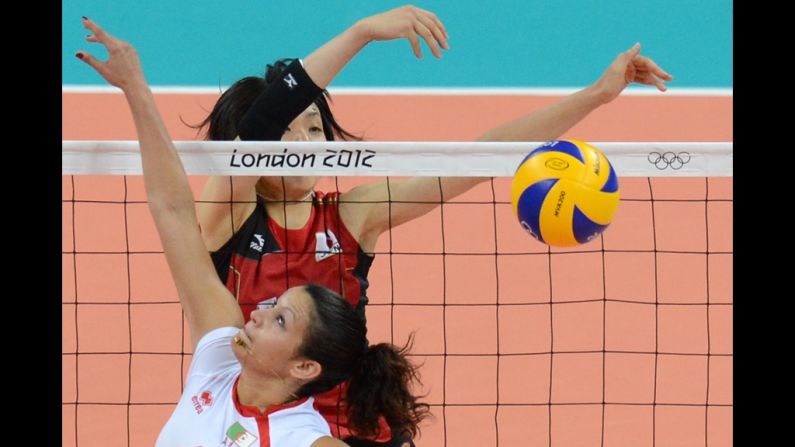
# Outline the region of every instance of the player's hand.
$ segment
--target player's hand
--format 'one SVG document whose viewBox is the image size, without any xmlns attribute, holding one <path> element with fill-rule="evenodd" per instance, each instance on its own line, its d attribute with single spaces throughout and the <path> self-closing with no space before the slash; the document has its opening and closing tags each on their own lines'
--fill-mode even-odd
<svg viewBox="0 0 795 447">
<path fill-rule="evenodd" d="M 382 41 L 407 38 L 411 44 L 414 53 L 417 58 L 422 58 L 421 48 L 419 39 L 422 38 L 426 43 L 435 57 L 441 58 L 440 47 L 446 50 L 450 48 L 447 43 L 448 36 L 443 24 L 433 12 L 408 5 L 362 19 L 359 24 L 365 27 L 370 40 Z"/>
<path fill-rule="evenodd" d="M 103 44 L 110 55 L 107 61 L 100 61 L 91 54 L 85 51 L 80 51 L 75 55 L 93 68 L 109 83 L 120 88 L 125 91 L 136 86 L 146 85 L 146 83 L 136 49 L 128 43 L 112 36 L 106 32 L 98 25 L 90 19 L 84 18 L 83 23 L 84 27 L 94 33 L 86 37 L 87 42 Z"/>
<path fill-rule="evenodd" d="M 665 81 L 670 81 L 674 78 L 658 66 L 652 59 L 640 55 L 640 44 L 636 43 L 633 47 L 626 51 L 621 53 L 605 71 L 600 78 L 594 85 L 600 99 L 605 104 L 615 99 L 630 83 L 635 83 L 656 86 L 659 91 L 667 91 Z"/>
</svg>

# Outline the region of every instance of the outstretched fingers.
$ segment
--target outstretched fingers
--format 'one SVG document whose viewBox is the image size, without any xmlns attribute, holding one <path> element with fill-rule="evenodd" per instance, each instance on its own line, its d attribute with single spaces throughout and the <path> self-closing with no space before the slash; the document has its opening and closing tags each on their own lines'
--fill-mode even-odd
<svg viewBox="0 0 795 447">
<path fill-rule="evenodd" d="M 449 49 L 447 42 L 448 37 L 445 29 L 441 22 L 433 13 L 420 9 L 417 12 L 417 18 L 431 33 L 435 41 L 434 44 L 438 43 L 440 47 L 446 50 Z M 441 53 L 436 56 L 441 58 Z M 428 47 L 431 47 L 430 42 Z"/>
<path fill-rule="evenodd" d="M 449 36 L 446 30 L 446 29 L 440 19 L 433 13 L 429 11 L 422 10 L 436 25 L 441 31 L 443 33 L 445 44 L 446 46 L 446 42 L 449 38 Z"/>
<path fill-rule="evenodd" d="M 638 72 L 634 81 L 646 85 L 652 85 L 656 87 L 661 91 L 666 91 L 667 87 L 663 81 L 652 73 L 647 71 L 642 72 Z"/>
<path fill-rule="evenodd" d="M 640 43 L 636 43 L 629 49 L 619 54 L 608 68 L 608 72 L 610 72 L 623 75 L 627 84 L 629 84 L 635 76 L 635 64 L 632 63 L 633 59 L 639 54 L 640 48 Z"/>
<path fill-rule="evenodd" d="M 406 16 L 403 16 L 409 20 L 407 24 L 409 28 L 406 35 L 412 46 L 415 55 L 418 59 L 422 57 L 421 52 L 420 37 L 424 40 L 428 47 L 436 58 L 442 58 L 440 47 L 445 50 L 449 48 L 447 44 L 447 32 L 443 25 L 436 15 L 429 11 L 409 5 L 398 9 Z"/>
<path fill-rule="evenodd" d="M 82 50 L 76 53 L 76 57 L 77 57 L 100 73 L 102 73 L 102 65 L 104 64 L 89 53 Z"/>
<path fill-rule="evenodd" d="M 115 43 L 116 39 L 112 36 L 106 32 L 97 24 L 91 20 L 85 17 L 84 16 L 82 22 L 84 27 L 92 32 L 93 36 L 89 35 L 87 38 L 88 41 L 103 44 L 107 48 L 111 45 Z"/>
<path fill-rule="evenodd" d="M 639 54 L 641 47 L 639 42 L 634 44 L 631 48 L 624 52 L 619 55 L 619 59 L 625 64 L 628 64 Z"/>
<path fill-rule="evenodd" d="M 430 49 L 433 55 L 438 58 L 441 58 L 441 54 L 434 35 L 430 29 L 420 20 L 414 23 L 414 30 L 415 36 L 418 35 L 422 37 Z"/>
<path fill-rule="evenodd" d="M 655 86 L 659 91 L 666 91 L 667 89 L 664 81 L 670 81 L 674 78 L 662 69 L 648 57 L 637 55 L 632 60 L 630 67 L 634 68 L 634 81 L 642 84 Z"/>
<path fill-rule="evenodd" d="M 106 48 L 108 47 L 107 43 L 112 37 L 104 31 L 101 27 L 91 20 L 86 17 L 82 17 L 82 22 L 84 27 L 94 33 L 86 36 L 86 41 L 93 43 L 102 43 Z M 89 65 L 101 74 L 103 70 L 103 62 L 99 60 L 90 53 L 82 50 L 76 53 L 76 55 L 81 60 Z"/>
<path fill-rule="evenodd" d="M 86 37 L 86 42 L 103 44 L 108 53 L 108 59 L 104 61 L 98 59 L 88 52 L 82 50 L 77 52 L 76 56 L 93 68 L 109 83 L 124 90 L 131 86 L 140 86 L 145 85 L 145 81 L 136 50 L 128 43 L 118 39 L 105 32 L 101 27 L 91 20 L 84 17 L 83 22 L 84 27 L 94 33 Z"/>
<path fill-rule="evenodd" d="M 418 58 L 422 58 L 421 46 L 419 40 L 417 32 L 411 29 L 406 37 L 409 41 L 413 50 L 414 55 Z"/>
<path fill-rule="evenodd" d="M 641 66 L 652 73 L 656 76 L 669 81 L 673 79 L 673 77 L 665 71 L 658 66 L 654 61 L 647 57 L 638 55 L 633 60 L 636 66 Z"/>
</svg>

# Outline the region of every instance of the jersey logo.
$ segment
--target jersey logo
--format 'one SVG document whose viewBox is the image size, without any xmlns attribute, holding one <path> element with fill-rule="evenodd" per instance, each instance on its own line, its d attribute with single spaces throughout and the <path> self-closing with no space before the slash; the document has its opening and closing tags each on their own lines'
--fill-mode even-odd
<svg viewBox="0 0 795 447">
<path fill-rule="evenodd" d="M 333 232 L 329 229 L 324 232 L 316 232 L 316 261 L 319 262 L 331 256 L 342 252 L 341 246 Z"/>
<path fill-rule="evenodd" d="M 257 240 L 255 241 L 251 241 L 250 246 L 250 248 L 255 250 L 261 253 L 263 249 L 264 243 L 264 239 L 262 235 L 258 234 L 254 234 L 253 237 Z"/>
<path fill-rule="evenodd" d="M 294 77 L 293 77 L 292 73 L 288 73 L 283 79 L 287 86 L 290 90 L 294 89 L 298 84 Z"/>
<path fill-rule="evenodd" d="M 246 431 L 243 427 L 239 422 L 235 422 L 232 426 L 229 427 L 226 433 L 227 438 L 232 441 L 232 445 L 240 447 L 250 447 L 254 445 L 257 440 L 256 436 Z"/>
<path fill-rule="evenodd" d="M 208 406 L 212 405 L 213 398 L 212 397 L 212 393 L 208 390 L 206 390 L 201 393 L 200 398 L 201 401 L 203 405 Z"/>
<path fill-rule="evenodd" d="M 211 406 L 213 401 L 212 394 L 208 389 L 197 395 L 192 396 L 192 402 L 195 410 L 197 414 L 201 414 L 205 408 Z"/>
</svg>

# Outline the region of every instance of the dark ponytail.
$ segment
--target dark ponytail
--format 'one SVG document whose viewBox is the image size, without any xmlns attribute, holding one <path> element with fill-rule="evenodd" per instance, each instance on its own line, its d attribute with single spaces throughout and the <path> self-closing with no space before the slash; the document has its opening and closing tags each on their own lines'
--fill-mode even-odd
<svg viewBox="0 0 795 447">
<path fill-rule="evenodd" d="M 416 367 L 406 357 L 412 342 L 411 338 L 403 349 L 390 344 L 383 343 L 371 346 L 367 350 L 350 380 L 345 401 L 349 409 L 349 419 L 360 437 L 378 436 L 378 415 L 383 415 L 393 432 L 410 434 L 413 439 L 418 433 L 418 425 L 429 413 L 429 405 L 420 402 L 411 392 L 410 383 L 419 381 Z"/>
<path fill-rule="evenodd" d="M 321 374 L 317 379 L 302 386 L 296 394 L 303 397 L 326 392 L 346 380 L 350 380 L 345 401 L 348 413 L 349 425 L 357 437 L 379 436 L 379 418 L 383 415 L 394 434 L 407 433 L 414 437 L 419 432 L 418 424 L 429 413 L 429 405 L 420 402 L 411 392 L 411 382 L 419 382 L 416 366 L 412 365 L 406 357 L 413 339 L 402 349 L 390 344 L 367 345 L 365 324 L 350 304 L 330 289 L 314 284 L 302 286 L 312 299 L 315 308 L 302 344 L 297 351 L 302 355 L 321 364 Z"/>
</svg>

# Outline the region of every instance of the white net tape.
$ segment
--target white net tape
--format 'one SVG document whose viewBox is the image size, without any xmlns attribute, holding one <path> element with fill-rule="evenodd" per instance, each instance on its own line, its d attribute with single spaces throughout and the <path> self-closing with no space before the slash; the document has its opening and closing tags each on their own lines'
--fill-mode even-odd
<svg viewBox="0 0 795 447">
<path fill-rule="evenodd" d="M 174 143 L 188 175 L 311 175 L 344 176 L 434 176 L 511 177 L 522 159 L 542 142 L 483 143 L 479 142 L 233 142 L 178 141 Z M 733 142 L 633 142 L 590 142 L 607 156 L 619 176 L 625 177 L 690 176 L 733 176 Z M 137 141 L 62 141 L 62 175 L 140 175 L 142 171 Z"/>
</svg>

